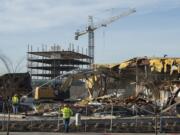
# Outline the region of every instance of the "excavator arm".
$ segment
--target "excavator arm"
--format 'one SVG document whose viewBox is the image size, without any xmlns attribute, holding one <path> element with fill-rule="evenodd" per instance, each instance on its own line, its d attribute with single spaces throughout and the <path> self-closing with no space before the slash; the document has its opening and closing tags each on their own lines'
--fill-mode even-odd
<svg viewBox="0 0 180 135">
<path fill-rule="evenodd" d="M 68 76 L 65 80 L 60 87 L 60 91 L 64 91 L 68 90 L 74 80 L 79 80 L 81 79 L 85 80 L 85 84 L 89 94 L 89 96 L 91 99 L 93 94 L 95 82 L 98 81 L 97 76 L 102 72 L 96 71 L 92 71 L 94 70 L 86 72 L 81 72 L 73 74 L 68 75 Z"/>
</svg>

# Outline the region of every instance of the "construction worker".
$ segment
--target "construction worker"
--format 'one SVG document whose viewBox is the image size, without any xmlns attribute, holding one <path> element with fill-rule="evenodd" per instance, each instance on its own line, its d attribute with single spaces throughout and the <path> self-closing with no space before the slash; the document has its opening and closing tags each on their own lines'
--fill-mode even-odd
<svg viewBox="0 0 180 135">
<path fill-rule="evenodd" d="M 18 113 L 19 102 L 19 98 L 17 94 L 16 94 L 12 97 L 12 101 L 13 113 L 16 114 Z"/>
<path fill-rule="evenodd" d="M 63 116 L 63 119 L 65 132 L 68 132 L 69 130 L 69 126 L 70 118 L 73 114 L 72 110 L 71 110 L 67 104 L 64 104 L 64 106 L 61 110 L 60 108 L 60 112 Z"/>
</svg>

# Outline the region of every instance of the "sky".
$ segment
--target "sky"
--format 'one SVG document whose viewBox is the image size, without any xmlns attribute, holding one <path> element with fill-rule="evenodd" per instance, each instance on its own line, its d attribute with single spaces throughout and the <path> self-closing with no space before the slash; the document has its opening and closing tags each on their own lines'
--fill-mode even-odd
<svg viewBox="0 0 180 135">
<path fill-rule="evenodd" d="M 69 47 L 69 43 L 73 43 L 75 47 L 79 46 L 80 50 L 87 48 L 88 44 L 87 34 L 80 37 L 79 40 L 74 40 L 74 34 L 76 30 L 86 28 L 88 21 L 88 16 L 91 15 L 94 17 L 94 23 L 99 22 L 112 16 L 117 15 L 130 8 L 135 8 L 137 12 L 126 17 L 120 19 L 109 25 L 105 28 L 100 28 L 95 31 L 95 63 L 118 63 L 131 58 L 139 56 L 155 56 L 160 57 L 166 54 L 171 57 L 179 57 L 180 45 L 180 26 L 179 28 L 180 20 L 180 0 L 0 0 L 0 56 L 8 58 L 11 64 L 16 71 L 17 72 L 26 72 L 27 58 L 27 48 L 28 44 L 33 46 L 33 50 L 41 49 L 43 44 L 49 46 L 56 44 L 61 45 L 61 47 L 65 49 Z M 7 69 L 2 61 L 0 61 L 0 74 L 6 73 Z"/>
</svg>

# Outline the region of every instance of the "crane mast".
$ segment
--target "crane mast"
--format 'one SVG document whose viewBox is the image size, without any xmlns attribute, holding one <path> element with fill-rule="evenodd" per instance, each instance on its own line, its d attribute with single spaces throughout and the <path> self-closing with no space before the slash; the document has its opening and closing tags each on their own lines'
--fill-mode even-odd
<svg viewBox="0 0 180 135">
<path fill-rule="evenodd" d="M 90 64 L 94 63 L 94 35 L 93 22 L 93 18 L 94 17 L 90 16 L 88 18 L 89 23 L 88 32 L 88 57 L 89 55 L 92 59 L 91 58 L 89 62 L 92 63 Z"/>
<path fill-rule="evenodd" d="M 105 27 L 109 24 L 121 18 L 129 15 L 137 11 L 134 9 L 129 9 L 129 10 L 122 13 L 118 15 L 114 16 L 111 17 L 107 19 L 102 21 L 102 22 L 95 24 L 93 22 L 93 17 L 91 16 L 88 17 L 88 27 L 87 27 L 83 30 L 79 31 L 78 29 L 75 33 L 75 40 L 78 40 L 79 36 L 81 36 L 88 33 L 88 54 L 92 59 L 91 58 L 89 62 L 92 64 L 94 63 L 94 47 L 95 49 L 94 40 L 94 31 L 99 28 L 101 27 Z"/>
</svg>

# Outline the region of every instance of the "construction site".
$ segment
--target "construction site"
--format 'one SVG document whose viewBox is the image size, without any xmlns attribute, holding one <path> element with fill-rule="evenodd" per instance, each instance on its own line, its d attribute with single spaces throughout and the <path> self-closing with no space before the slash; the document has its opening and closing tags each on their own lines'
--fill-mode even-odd
<svg viewBox="0 0 180 135">
<path fill-rule="evenodd" d="M 97 24 L 93 22 L 93 17 L 89 15 L 88 26 L 82 30 L 75 31 L 75 40 L 79 40 L 80 36 L 88 34 L 88 49 L 80 49 L 72 44 L 66 49 L 59 45 L 44 46 L 40 49 L 34 49 L 32 45 L 28 45 L 26 54 L 27 56 L 27 72 L 23 73 L 8 73 L 0 76 L 0 128 L 0 134 L 3 132 L 64 132 L 63 118 L 59 111 L 65 104 L 69 106 L 73 112 L 69 125 L 69 132 L 121 133 L 180 133 L 180 57 L 169 57 L 165 55 L 161 57 L 155 57 L 139 56 L 114 64 L 109 63 L 105 64 L 100 64 L 94 63 L 95 59 L 94 53 L 95 45 L 95 39 L 94 32 L 101 27 L 105 27 L 122 18 L 131 15 L 137 11 L 134 9 L 130 9 L 116 16 L 113 16 Z M 18 114 L 14 114 L 12 106 L 9 101 L 16 93 L 20 99 L 18 107 Z M 2 57 L 1 59 L 5 64 L 5 61 Z"/>
</svg>

